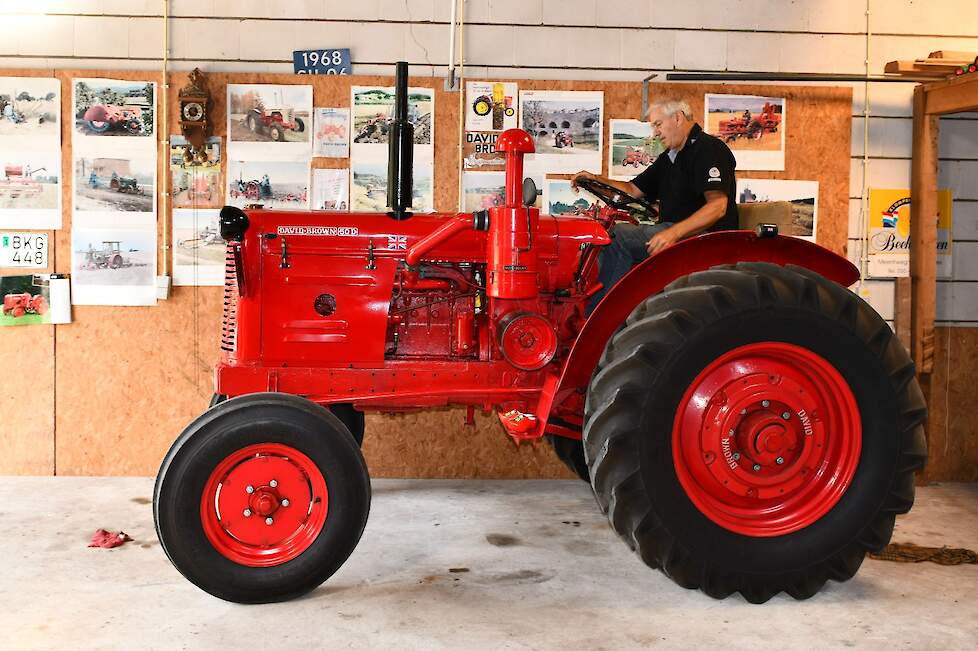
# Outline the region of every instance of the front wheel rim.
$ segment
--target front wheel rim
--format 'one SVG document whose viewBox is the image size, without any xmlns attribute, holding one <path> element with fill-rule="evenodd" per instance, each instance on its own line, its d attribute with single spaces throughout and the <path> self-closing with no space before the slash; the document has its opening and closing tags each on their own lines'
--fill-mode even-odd
<svg viewBox="0 0 978 651">
<path fill-rule="evenodd" d="M 293 560 L 309 548 L 324 529 L 328 510 L 328 493 L 324 475 L 309 457 L 290 446 L 277 443 L 261 443 L 240 449 L 224 458 L 210 474 L 203 491 L 200 506 L 201 522 L 208 541 L 223 556 L 239 564 L 252 567 L 270 567 Z"/>
<path fill-rule="evenodd" d="M 828 361 L 808 349 L 781 342 L 764 342 L 737 347 L 714 361 L 699 374 L 687 389 L 676 415 L 673 430 L 673 462 L 678 479 L 690 500 L 709 519 L 727 530 L 753 537 L 783 536 L 815 523 L 837 504 L 850 485 L 859 462 L 862 435 L 859 409 L 848 383 Z"/>
</svg>

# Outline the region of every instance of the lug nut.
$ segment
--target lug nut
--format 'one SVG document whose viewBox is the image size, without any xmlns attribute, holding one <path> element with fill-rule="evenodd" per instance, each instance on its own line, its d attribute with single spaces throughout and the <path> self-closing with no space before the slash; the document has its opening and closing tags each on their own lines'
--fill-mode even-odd
<svg viewBox="0 0 978 651">
<path fill-rule="evenodd" d="M 245 517 L 249 517 L 252 515 L 252 511 L 249 509 L 244 509 L 243 514 Z"/>
<path fill-rule="evenodd" d="M 782 418 L 786 420 L 789 420 L 790 418 L 790 412 L 786 411 L 782 413 Z"/>
<path fill-rule="evenodd" d="M 268 516 L 265 520 L 266 525 L 272 525 L 273 523 L 273 518 L 269 517 Z"/>
<path fill-rule="evenodd" d="M 269 483 L 270 487 L 274 488 L 277 487 L 278 483 L 277 481 L 273 479 Z"/>
<path fill-rule="evenodd" d="M 770 401 L 766 400 L 763 400 L 761 404 L 762 404 L 762 407 L 766 408 L 770 406 Z"/>
<path fill-rule="evenodd" d="M 739 460 L 741 456 L 740 453 L 735 452 L 734 454 L 733 452 L 732 458 L 736 461 L 738 461 Z"/>
<path fill-rule="evenodd" d="M 245 491 L 246 489 L 246 493 L 250 494 L 254 492 L 254 487 L 250 485 L 247 485 Z"/>
<path fill-rule="evenodd" d="M 780 465 L 784 463 L 784 458 L 779 456 L 776 460 L 776 462 L 779 466 Z"/>
<path fill-rule="evenodd" d="M 760 470 L 761 468 L 762 467 L 758 464 L 754 464 L 753 467 L 753 469 L 755 472 Z"/>
<path fill-rule="evenodd" d="M 741 415 L 746 415 L 747 413 L 747 409 L 742 409 L 740 412 Z"/>
<path fill-rule="evenodd" d="M 287 507 L 291 504 L 290 503 L 288 499 L 284 499 L 280 502 L 283 507 Z"/>
<path fill-rule="evenodd" d="M 729 432 L 729 436 L 734 436 L 735 432 L 735 430 L 734 429 L 730 429 Z"/>
</svg>

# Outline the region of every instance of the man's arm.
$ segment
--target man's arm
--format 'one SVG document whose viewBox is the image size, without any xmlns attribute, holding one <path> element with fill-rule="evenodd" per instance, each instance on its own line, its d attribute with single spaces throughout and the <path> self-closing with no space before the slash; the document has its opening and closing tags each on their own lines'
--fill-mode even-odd
<svg viewBox="0 0 978 651">
<path fill-rule="evenodd" d="M 672 245 L 681 240 L 704 231 L 709 228 L 723 217 L 727 210 L 728 198 L 725 192 L 719 191 L 706 191 L 704 195 L 706 203 L 689 217 L 676 223 L 652 236 L 646 245 L 650 256 Z"/>
<path fill-rule="evenodd" d="M 577 181 L 580 179 L 592 179 L 613 187 L 635 198 L 642 198 L 646 195 L 635 184 L 629 181 L 621 181 L 599 176 L 587 171 L 580 171 L 571 181 L 571 185 L 576 191 L 577 187 Z"/>
</svg>

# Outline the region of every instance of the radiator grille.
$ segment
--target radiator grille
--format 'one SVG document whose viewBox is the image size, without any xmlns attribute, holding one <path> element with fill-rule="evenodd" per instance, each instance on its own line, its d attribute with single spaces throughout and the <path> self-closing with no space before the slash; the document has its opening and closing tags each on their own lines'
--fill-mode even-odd
<svg viewBox="0 0 978 651">
<path fill-rule="evenodd" d="M 236 274 L 235 255 L 236 243 L 228 243 L 226 251 L 224 302 L 222 327 L 221 348 L 225 351 L 234 352 L 236 344 L 237 318 L 237 305 L 239 294 Z"/>
</svg>

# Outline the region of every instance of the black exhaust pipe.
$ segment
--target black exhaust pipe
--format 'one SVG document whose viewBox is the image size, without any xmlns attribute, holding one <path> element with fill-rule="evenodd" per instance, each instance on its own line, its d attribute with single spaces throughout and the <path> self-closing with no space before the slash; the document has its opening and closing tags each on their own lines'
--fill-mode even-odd
<svg viewBox="0 0 978 651">
<path fill-rule="evenodd" d="M 402 61 L 396 63 L 394 117 L 389 134 L 388 204 L 391 210 L 388 214 L 393 218 L 399 220 L 411 217 L 409 210 L 412 206 L 413 180 L 413 149 L 414 127 L 408 120 L 408 63 Z"/>
</svg>

